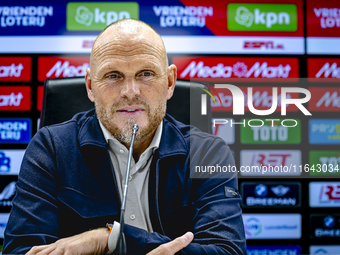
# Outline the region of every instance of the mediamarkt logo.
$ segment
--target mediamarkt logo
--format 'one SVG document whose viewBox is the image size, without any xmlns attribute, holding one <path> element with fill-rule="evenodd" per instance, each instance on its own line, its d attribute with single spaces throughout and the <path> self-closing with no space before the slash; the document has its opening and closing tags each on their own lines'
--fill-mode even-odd
<svg viewBox="0 0 340 255">
<path fill-rule="evenodd" d="M 252 76 L 256 78 L 260 77 L 265 78 L 288 78 L 291 68 L 289 64 L 285 66 L 280 65 L 275 67 L 268 66 L 268 62 L 262 62 L 264 63 L 256 62 L 249 70 L 247 65 L 243 62 L 238 62 L 232 66 L 225 66 L 221 63 L 211 67 L 205 66 L 203 61 L 198 62 L 192 61 L 187 67 L 180 75 L 181 78 L 185 78 L 189 73 L 190 79 L 196 76 L 199 78 L 229 78 L 233 75 L 239 78 L 248 78 Z"/>
<path fill-rule="evenodd" d="M 49 78 L 54 75 L 56 77 L 60 77 L 60 76 L 64 77 L 83 76 L 86 74 L 86 69 L 89 68 L 89 64 L 87 63 L 85 63 L 81 66 L 76 67 L 71 65 L 69 61 L 61 62 L 63 61 L 58 61 L 49 71 L 46 75 Z"/>
<path fill-rule="evenodd" d="M 309 110 L 314 111 L 340 111 L 340 89 L 335 87 L 310 87 L 309 90 L 312 94 L 313 96 L 308 105 Z"/>
<path fill-rule="evenodd" d="M 16 67 L 16 65 L 17 64 L 13 63 L 9 66 L 0 66 L 0 77 L 20 77 L 22 69 L 24 68 L 22 64 L 23 63 L 19 63 Z"/>
<path fill-rule="evenodd" d="M 86 72 L 86 69 L 90 67 L 89 58 L 82 57 L 76 58 L 77 57 L 71 58 L 67 58 L 45 57 L 40 57 L 38 60 L 38 77 L 39 81 L 45 81 L 46 78 L 72 77 L 77 76 L 85 76 Z"/>
<path fill-rule="evenodd" d="M 331 64 L 328 62 L 324 64 L 324 65 L 315 76 L 316 78 L 320 78 L 323 74 L 324 78 L 328 78 L 331 74 L 331 78 L 340 78 L 340 66 L 339 69 L 336 62 L 335 64 L 335 62 Z"/>
<path fill-rule="evenodd" d="M 20 106 L 21 100 L 23 97 L 22 93 L 20 92 L 16 95 L 13 91 L 11 94 L 7 95 L 0 95 L 0 107 L 13 106 Z"/>
<path fill-rule="evenodd" d="M 253 58 L 217 57 L 200 57 L 196 58 L 178 57 L 173 59 L 174 64 L 177 66 L 180 78 L 188 79 L 195 78 L 211 78 L 217 81 L 225 81 L 226 78 L 263 78 L 267 79 L 284 78 L 299 78 L 298 69 L 298 60 L 295 58 Z"/>
<path fill-rule="evenodd" d="M 0 111 L 27 111 L 31 109 L 31 87 L 27 86 L 1 86 L 0 89 Z"/>
<path fill-rule="evenodd" d="M 31 79 L 31 58 L 29 57 L 0 57 L 0 81 L 30 81 Z"/>
<path fill-rule="evenodd" d="M 328 58 L 311 58 L 307 60 L 308 72 L 308 78 L 312 81 L 318 81 L 315 79 L 323 79 L 327 78 L 327 81 L 331 81 L 338 82 L 340 78 L 340 59 Z"/>
</svg>

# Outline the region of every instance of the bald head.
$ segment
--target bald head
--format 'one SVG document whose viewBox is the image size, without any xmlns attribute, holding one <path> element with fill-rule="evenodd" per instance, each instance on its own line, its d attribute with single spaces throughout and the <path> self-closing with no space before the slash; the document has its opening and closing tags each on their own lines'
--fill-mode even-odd
<svg viewBox="0 0 340 255">
<path fill-rule="evenodd" d="M 128 19 L 124 19 L 119 21 L 118 21 L 111 24 L 104 29 L 96 39 L 94 43 L 92 48 L 90 60 L 91 64 L 91 70 L 95 70 L 95 65 L 98 57 L 100 57 L 105 54 L 105 50 L 110 48 L 117 47 L 116 52 L 118 55 L 120 50 L 123 53 L 130 51 L 133 55 L 135 51 L 134 46 L 136 49 L 141 45 L 145 45 L 148 49 L 148 47 L 152 47 L 155 55 L 164 61 L 165 66 L 168 66 L 168 61 L 165 48 L 164 43 L 161 37 L 154 28 L 140 20 Z"/>
</svg>

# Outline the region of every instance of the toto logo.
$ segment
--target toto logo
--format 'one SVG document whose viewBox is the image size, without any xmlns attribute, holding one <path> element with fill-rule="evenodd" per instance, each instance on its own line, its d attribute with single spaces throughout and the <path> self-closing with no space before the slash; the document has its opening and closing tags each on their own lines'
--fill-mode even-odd
<svg viewBox="0 0 340 255">
<path fill-rule="evenodd" d="M 312 115 L 302 104 L 307 102 L 311 99 L 311 95 L 310 91 L 304 88 L 294 87 L 282 87 L 281 90 L 281 115 L 286 115 L 286 106 L 290 104 L 294 105 L 304 113 L 304 115 Z M 224 89 L 228 89 L 231 91 L 233 99 L 233 115 L 244 115 L 245 102 L 244 95 L 241 89 L 234 85 L 228 84 L 215 84 L 214 88 Z M 278 96 L 277 87 L 272 87 L 272 105 L 270 109 L 262 110 L 255 109 L 253 102 L 253 98 L 252 87 L 248 87 L 247 90 L 248 105 L 249 109 L 253 114 L 263 116 L 272 114 L 276 109 L 278 105 Z M 202 93 L 201 100 L 201 114 L 206 116 L 207 112 L 207 95 Z M 305 94 L 305 98 L 288 98 L 287 95 L 289 93 L 300 93 Z M 210 93 L 210 96 L 214 99 Z"/>
</svg>

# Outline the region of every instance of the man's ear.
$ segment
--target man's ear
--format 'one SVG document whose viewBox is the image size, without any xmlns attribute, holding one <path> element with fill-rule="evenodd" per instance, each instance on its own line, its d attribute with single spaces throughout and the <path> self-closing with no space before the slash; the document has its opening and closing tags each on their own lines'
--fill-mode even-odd
<svg viewBox="0 0 340 255">
<path fill-rule="evenodd" d="M 94 97 L 92 87 L 91 72 L 89 68 L 87 68 L 85 78 L 85 83 L 87 91 L 88 97 L 93 103 L 94 101 Z"/>
<path fill-rule="evenodd" d="M 177 79 L 177 67 L 173 64 L 168 67 L 168 91 L 167 100 L 168 100 L 172 97 L 175 87 Z"/>
</svg>

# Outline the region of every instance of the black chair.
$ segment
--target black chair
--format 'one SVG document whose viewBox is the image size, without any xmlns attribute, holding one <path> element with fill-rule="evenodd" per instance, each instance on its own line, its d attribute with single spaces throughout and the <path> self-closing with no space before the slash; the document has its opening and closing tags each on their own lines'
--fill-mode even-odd
<svg viewBox="0 0 340 255">
<path fill-rule="evenodd" d="M 44 93 L 43 102 L 40 119 L 40 128 L 44 126 L 50 125 L 63 122 L 72 118 L 74 114 L 94 108 L 94 104 L 88 99 L 84 77 L 72 77 L 68 78 L 47 79 L 44 84 Z M 201 115 L 201 95 L 205 93 L 201 88 L 207 89 L 206 87 L 200 84 L 182 80 L 177 80 L 175 90 L 173 97 L 167 102 L 167 113 L 183 123 L 193 125 L 205 132 L 212 133 L 211 120 L 210 100 L 208 100 L 207 111 L 207 115 Z"/>
</svg>

